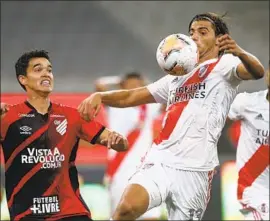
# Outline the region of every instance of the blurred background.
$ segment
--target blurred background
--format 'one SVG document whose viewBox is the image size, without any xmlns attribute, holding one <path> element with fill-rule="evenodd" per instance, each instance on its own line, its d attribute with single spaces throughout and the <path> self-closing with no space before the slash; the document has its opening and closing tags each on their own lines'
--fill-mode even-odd
<svg viewBox="0 0 270 221">
<path fill-rule="evenodd" d="M 150 83 L 165 75 L 159 68 L 155 59 L 156 48 L 161 40 L 166 36 L 173 33 L 179 33 L 188 34 L 188 25 L 191 19 L 195 14 L 209 11 L 221 14 L 228 12 L 227 19 L 232 36 L 241 47 L 257 56 L 266 68 L 268 66 L 269 56 L 269 1 L 150 1 L 70 1 L 1 1 L 1 102 L 17 103 L 23 100 L 22 90 L 17 82 L 15 75 L 14 65 L 19 56 L 26 51 L 36 49 L 44 49 L 49 51 L 54 69 L 55 83 L 55 91 L 52 99 L 76 107 L 80 101 L 95 90 L 94 83 L 97 77 L 121 75 L 130 70 L 140 70 Z M 239 130 L 239 123 L 237 123 L 225 127 L 218 146 L 221 165 L 213 182 L 212 197 L 205 215 L 204 220 L 230 220 L 243 219 L 238 211 L 239 206 L 236 200 L 236 185 L 237 175 L 235 169 L 235 153 Z M 93 219 L 109 219 L 109 197 L 106 188 L 102 185 L 102 181 L 106 164 L 106 149 L 101 147 L 90 149 L 86 144 L 82 144 L 78 154 L 77 161 L 82 181 L 81 191 L 86 202 L 92 211 Z M 254 82 L 246 82 L 241 84 L 240 91 L 254 91 L 264 89 L 264 79 Z M 8 216 L 4 198 L 1 205 L 1 221 Z M 98 119 L 106 125 L 106 109 L 103 109 Z M 3 176 L 0 183 L 4 185 Z"/>
</svg>

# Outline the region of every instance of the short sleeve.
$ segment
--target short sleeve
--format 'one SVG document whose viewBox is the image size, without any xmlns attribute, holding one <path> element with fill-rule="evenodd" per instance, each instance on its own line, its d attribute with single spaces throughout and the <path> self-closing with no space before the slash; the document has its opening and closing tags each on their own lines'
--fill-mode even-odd
<svg viewBox="0 0 270 221">
<path fill-rule="evenodd" d="M 237 95 L 232 104 L 230 108 L 230 110 L 228 116 L 231 120 L 238 120 L 243 119 L 245 107 L 246 99 L 247 94 L 245 93 L 241 93 Z"/>
<path fill-rule="evenodd" d="M 223 73 L 225 80 L 226 80 L 231 83 L 231 84 L 236 86 L 240 83 L 242 79 L 238 76 L 237 72 L 237 68 L 238 66 L 241 62 L 241 60 L 237 57 L 231 54 L 226 54 L 222 56 L 221 61 L 221 66 L 222 72 L 220 73 Z"/>
<path fill-rule="evenodd" d="M 148 85 L 147 88 L 151 94 L 152 94 L 154 98 L 157 103 L 161 103 L 166 104 L 168 99 L 169 93 L 169 85 L 171 78 L 171 76 L 167 75 L 162 78 Z"/>
<path fill-rule="evenodd" d="M 87 122 L 81 119 L 80 122 L 80 127 L 78 135 L 80 138 L 91 143 L 91 144 L 95 144 L 97 140 L 101 134 L 104 130 L 105 128 L 103 125 L 96 121 L 93 121 Z"/>
</svg>

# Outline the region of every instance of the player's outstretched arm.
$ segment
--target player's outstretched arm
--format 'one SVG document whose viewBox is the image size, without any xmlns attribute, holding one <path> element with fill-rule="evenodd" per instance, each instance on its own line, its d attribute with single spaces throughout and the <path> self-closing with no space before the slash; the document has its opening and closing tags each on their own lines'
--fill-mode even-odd
<svg viewBox="0 0 270 221">
<path fill-rule="evenodd" d="M 142 87 L 138 88 L 129 90 L 118 90 L 103 92 L 98 92 L 94 93 L 87 98 L 78 106 L 78 110 L 80 114 L 83 119 L 88 121 L 93 119 L 96 116 L 100 109 L 102 103 L 108 106 L 123 108 L 128 107 L 142 105 L 140 104 L 154 103 L 156 102 L 154 98 L 147 88 L 148 87 Z"/>
<path fill-rule="evenodd" d="M 128 142 L 126 138 L 120 134 L 117 133 L 106 128 L 103 131 L 100 135 L 96 143 L 99 144 L 103 145 L 108 147 L 108 149 L 113 149 L 119 152 L 122 151 L 126 151 L 128 148 Z"/>
<path fill-rule="evenodd" d="M 257 79 L 261 79 L 264 75 L 264 68 L 263 66 L 257 58 L 253 55 L 244 50 L 239 46 L 236 43 L 229 35 L 226 34 L 218 38 L 219 44 L 219 49 L 220 51 L 224 51 L 226 53 L 230 53 L 240 58 L 241 62 L 237 67 L 237 73 L 240 78 L 244 80 Z"/>
</svg>

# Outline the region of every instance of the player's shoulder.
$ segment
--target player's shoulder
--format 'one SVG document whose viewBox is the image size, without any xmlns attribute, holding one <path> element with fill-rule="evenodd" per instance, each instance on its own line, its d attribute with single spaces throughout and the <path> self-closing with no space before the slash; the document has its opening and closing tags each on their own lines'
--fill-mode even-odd
<svg viewBox="0 0 270 221">
<path fill-rule="evenodd" d="M 23 113 L 23 112 L 27 106 L 26 106 L 25 102 L 20 102 L 22 103 L 12 104 L 11 104 L 8 106 L 9 108 L 8 112 L 4 115 L 7 116 L 8 116 L 16 114 Z"/>
<path fill-rule="evenodd" d="M 249 93 L 247 93 L 247 97 L 250 102 L 254 104 L 261 103 L 263 102 L 261 101 L 266 99 L 267 91 L 268 90 L 262 90 L 258 91 Z"/>
<path fill-rule="evenodd" d="M 241 63 L 241 61 L 238 57 L 231 54 L 225 54 L 221 56 L 217 65 L 220 69 L 230 69 L 236 66 Z"/>
<path fill-rule="evenodd" d="M 238 94 L 237 96 L 245 99 L 250 99 L 258 97 L 261 97 L 265 95 L 266 93 L 266 91 L 264 90 L 259 90 L 261 91 L 249 92 L 243 92 Z M 254 100 L 253 101 L 254 103 Z"/>
<path fill-rule="evenodd" d="M 267 92 L 265 91 L 267 90 L 260 90 L 262 91 L 250 92 L 242 92 L 237 95 L 235 99 L 238 102 L 245 103 L 247 105 L 251 104 L 252 105 L 256 104 L 257 102 L 261 102 L 261 98 L 264 98 L 265 97 Z"/>
<path fill-rule="evenodd" d="M 178 82 L 181 77 L 184 77 L 182 76 L 177 76 L 169 75 L 169 74 L 165 76 L 164 80 L 168 82 L 169 83 L 171 83 Z"/>
<path fill-rule="evenodd" d="M 9 105 L 9 109 L 5 114 L 1 115 L 1 124 L 9 124 L 10 120 L 11 122 L 14 121 L 15 119 L 19 119 L 19 118 L 24 116 L 25 115 L 30 115 L 27 110 L 28 110 L 27 106 L 24 101 L 20 103 L 14 104 Z"/>
<path fill-rule="evenodd" d="M 80 115 L 79 114 L 76 108 L 66 105 L 60 103 L 52 102 L 52 105 L 53 113 L 57 115 L 61 115 L 62 114 L 66 116 L 76 117 Z"/>
<path fill-rule="evenodd" d="M 248 101 L 248 100 L 252 94 L 247 92 L 240 92 L 242 93 L 238 93 L 236 96 L 234 101 L 240 102 L 243 103 L 247 101 Z"/>
<path fill-rule="evenodd" d="M 52 107 L 55 109 L 67 109 L 65 110 L 76 109 L 74 107 L 67 105 L 55 102 L 52 102 Z"/>
<path fill-rule="evenodd" d="M 181 76 L 175 76 L 168 74 L 166 74 L 166 75 L 158 79 L 157 81 L 163 81 L 161 82 L 172 83 L 175 79 L 175 81 Z"/>
<path fill-rule="evenodd" d="M 24 108 L 26 106 L 25 102 L 19 102 L 21 103 L 13 104 L 9 105 L 10 110 L 18 110 Z"/>
<path fill-rule="evenodd" d="M 239 61 L 239 58 L 238 57 L 233 55 L 234 54 L 225 54 L 221 56 L 220 61 L 221 62 L 232 62 L 236 60 Z"/>
<path fill-rule="evenodd" d="M 251 95 L 252 93 L 254 97 L 261 97 L 265 98 L 267 94 L 268 90 L 259 90 L 261 91 L 252 92 Z"/>
</svg>

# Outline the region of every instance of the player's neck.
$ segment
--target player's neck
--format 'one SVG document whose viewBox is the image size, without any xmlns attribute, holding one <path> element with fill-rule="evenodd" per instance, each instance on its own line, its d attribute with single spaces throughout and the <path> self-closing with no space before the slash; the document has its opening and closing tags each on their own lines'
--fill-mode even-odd
<svg viewBox="0 0 270 221">
<path fill-rule="evenodd" d="M 218 52 L 214 49 L 212 50 L 210 50 L 206 52 L 199 57 L 199 61 L 198 64 L 200 64 L 208 60 L 209 60 L 213 59 L 218 58 Z"/>
<path fill-rule="evenodd" d="M 35 108 L 38 113 L 42 114 L 46 114 L 48 111 L 48 109 L 50 105 L 50 100 L 48 96 L 41 96 L 37 94 L 29 93 L 28 92 L 28 97 L 27 101 Z"/>
</svg>

